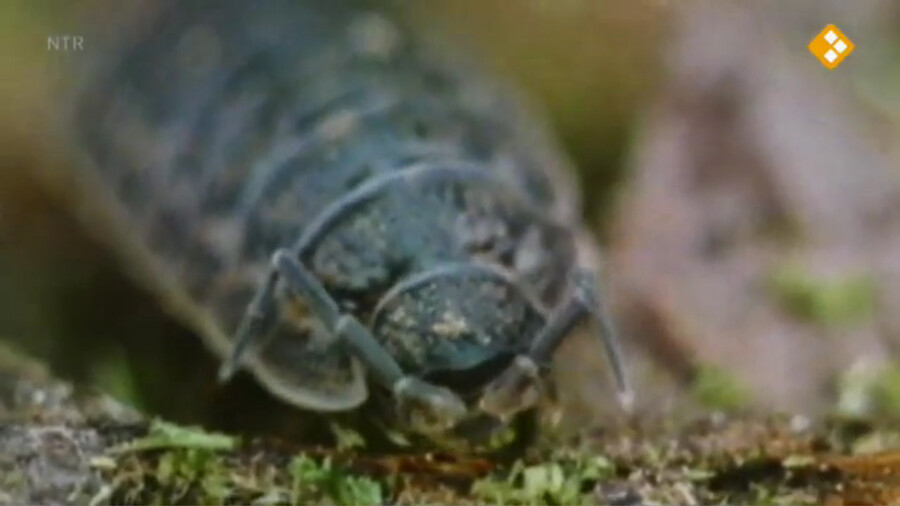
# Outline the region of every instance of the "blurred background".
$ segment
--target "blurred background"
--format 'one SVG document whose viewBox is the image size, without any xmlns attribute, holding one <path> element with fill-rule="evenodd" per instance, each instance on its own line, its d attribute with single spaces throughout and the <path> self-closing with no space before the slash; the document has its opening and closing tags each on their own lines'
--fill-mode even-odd
<svg viewBox="0 0 900 506">
<path fill-rule="evenodd" d="M 480 58 L 499 75 L 521 86 L 545 112 L 578 170 L 584 216 L 605 247 L 606 289 L 616 312 L 636 376 L 641 409 L 667 412 L 709 410 L 900 416 L 900 142 L 900 3 L 890 0 L 777 2 L 773 1 L 437 0 L 405 3 L 422 30 Z M 223 391 L 211 383 L 216 365 L 184 328 L 165 316 L 156 302 L 122 275 L 109 254 L 79 228 L 55 193 L 36 177 L 44 168 L 66 163 L 45 134 L 57 91 L 69 76 L 53 70 L 84 55 L 46 49 L 46 35 L 72 33 L 104 8 L 99 0 L 76 4 L 46 1 L 6 2 L 0 9 L 5 67 L 0 99 L 0 339 L 45 361 L 57 374 L 95 384 L 144 409 L 183 421 L 209 416 L 203 399 L 266 397 L 254 385 L 240 382 Z M 855 50 L 836 70 L 827 70 L 806 50 L 809 41 L 831 22 L 855 43 Z M 602 420 L 601 385 L 585 384 L 587 376 L 565 378 L 574 383 L 570 395 L 586 416 Z M 232 405 L 215 414 L 219 421 L 241 417 Z M 600 355 L 587 368 L 604 369 Z"/>
</svg>

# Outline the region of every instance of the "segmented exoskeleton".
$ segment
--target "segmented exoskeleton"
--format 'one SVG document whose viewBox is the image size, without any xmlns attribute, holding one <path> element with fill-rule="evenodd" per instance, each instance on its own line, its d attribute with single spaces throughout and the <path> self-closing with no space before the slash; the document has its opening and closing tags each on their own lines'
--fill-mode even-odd
<svg viewBox="0 0 900 506">
<path fill-rule="evenodd" d="M 371 391 L 384 399 L 392 426 L 446 445 L 488 438 L 503 430 L 512 418 L 535 407 L 553 351 L 574 326 L 595 310 L 593 274 L 579 268 L 575 244 L 577 205 L 554 172 L 567 169 L 554 145 L 517 101 L 459 64 L 423 47 L 397 19 L 351 2 L 273 0 L 261 2 L 175 2 L 143 35 L 98 69 L 76 104 L 77 141 L 90 168 L 81 178 L 108 191 L 90 200 L 107 214 L 127 260 L 224 360 L 223 379 L 243 365 L 273 394 L 297 406 L 319 411 L 351 410 L 361 405 Z M 603 316 L 605 342 L 622 389 L 626 389 L 608 319 Z"/>
</svg>

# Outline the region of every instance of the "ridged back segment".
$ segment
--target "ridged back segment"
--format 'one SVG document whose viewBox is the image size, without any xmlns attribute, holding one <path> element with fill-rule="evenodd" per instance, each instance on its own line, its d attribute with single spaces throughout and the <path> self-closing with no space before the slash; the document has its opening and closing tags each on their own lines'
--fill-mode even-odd
<svg viewBox="0 0 900 506">
<path fill-rule="evenodd" d="M 537 308 L 555 304 L 575 255 L 570 223 L 576 205 L 550 173 L 567 165 L 519 103 L 462 65 L 452 64 L 417 43 L 403 22 L 355 2 L 272 0 L 261 2 L 176 2 L 132 45 L 121 49 L 81 96 L 75 119 L 79 141 L 140 246 L 148 250 L 165 277 L 213 323 L 199 330 L 217 352 L 223 353 L 249 301 L 264 278 L 273 251 L 315 234 L 300 256 L 343 308 L 369 324 L 382 296 L 401 281 L 444 264 L 477 263 L 497 267 L 522 282 L 523 294 L 490 282 L 443 280 L 413 298 L 399 297 L 408 308 L 393 306 L 379 336 L 404 365 L 421 372 L 489 358 L 500 350 L 523 351 L 544 321 Z M 300 310 L 279 325 L 276 335 L 251 368 L 272 391 L 294 403 L 318 409 L 349 409 L 366 398 L 358 367 Z M 413 329 L 439 326 L 451 320 L 455 329 L 468 328 L 449 348 L 441 340 L 454 333 L 437 332 L 434 339 L 419 339 Z M 463 323 L 451 313 L 453 298 L 467 311 Z M 418 312 L 420 320 L 410 327 L 403 320 L 404 310 Z M 376 186 L 365 199 L 354 196 Z"/>
</svg>

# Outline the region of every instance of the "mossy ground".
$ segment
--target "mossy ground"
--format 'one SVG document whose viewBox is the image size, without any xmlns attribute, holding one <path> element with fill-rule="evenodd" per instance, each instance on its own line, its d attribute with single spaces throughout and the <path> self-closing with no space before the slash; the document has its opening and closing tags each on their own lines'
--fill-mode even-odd
<svg viewBox="0 0 900 506">
<path fill-rule="evenodd" d="M 293 447 L 274 441 L 244 441 L 155 421 L 144 436 L 112 450 L 94 463 L 109 485 L 102 489 L 94 501 L 133 504 L 419 504 L 423 503 L 492 504 L 868 504 L 900 501 L 900 434 L 865 422 L 844 420 L 813 425 L 800 418 L 773 418 L 762 420 L 713 416 L 680 425 L 670 424 L 591 434 L 540 446 L 514 462 L 502 464 L 484 458 L 421 454 L 372 455 L 363 449 L 339 450 Z"/>
<path fill-rule="evenodd" d="M 388 453 L 365 445 L 349 427 L 334 431 L 338 444 L 327 447 L 304 446 L 271 437 L 235 436 L 159 421 L 149 421 L 98 392 L 80 392 L 20 360 L 5 360 L 0 355 L 0 415 L 0 504 L 49 502 L 87 504 L 519 504 L 888 504 L 900 502 L 900 425 L 892 408 L 894 370 L 876 376 L 878 381 L 846 380 L 840 397 L 855 396 L 873 400 L 862 404 L 885 407 L 863 415 L 853 410 L 836 410 L 840 415 L 813 420 L 797 416 L 768 417 L 710 414 L 594 430 L 564 438 L 547 433 L 519 459 L 505 460 L 484 457 L 417 453 Z M 733 405 L 736 397 L 715 392 L 713 405 Z M 48 479 L 63 488 L 46 489 Z M 43 462 L 37 469 L 28 463 Z M 74 472 L 85 479 L 73 480 Z"/>
</svg>

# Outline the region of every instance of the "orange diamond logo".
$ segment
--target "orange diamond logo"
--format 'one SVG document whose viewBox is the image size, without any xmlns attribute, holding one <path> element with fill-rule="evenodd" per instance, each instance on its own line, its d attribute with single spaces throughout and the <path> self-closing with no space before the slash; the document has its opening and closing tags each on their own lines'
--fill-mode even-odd
<svg viewBox="0 0 900 506">
<path fill-rule="evenodd" d="M 809 43 L 808 48 L 813 55 L 829 70 L 837 68 L 842 62 L 855 48 L 854 44 L 834 24 L 829 24 L 815 37 Z"/>
</svg>

